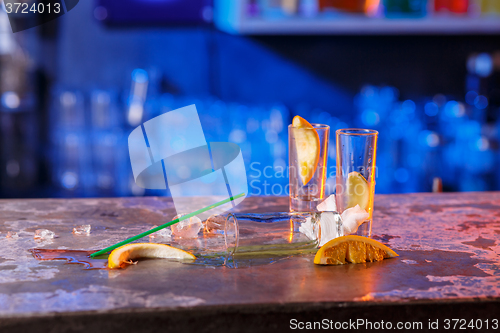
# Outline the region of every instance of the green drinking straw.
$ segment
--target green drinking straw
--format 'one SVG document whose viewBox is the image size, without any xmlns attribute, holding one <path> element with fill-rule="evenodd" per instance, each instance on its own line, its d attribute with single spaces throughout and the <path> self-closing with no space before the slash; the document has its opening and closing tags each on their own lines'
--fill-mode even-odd
<svg viewBox="0 0 500 333">
<path fill-rule="evenodd" d="M 244 196 L 246 193 L 240 193 L 240 194 L 226 199 L 209 206 L 183 216 L 173 220 L 167 223 L 142 233 L 120 242 L 101 250 L 91 254 L 90 255 L 91 258 L 104 254 L 117 248 L 121 246 L 129 243 L 151 234 L 181 221 L 187 219 L 204 212 L 239 198 Z"/>
</svg>

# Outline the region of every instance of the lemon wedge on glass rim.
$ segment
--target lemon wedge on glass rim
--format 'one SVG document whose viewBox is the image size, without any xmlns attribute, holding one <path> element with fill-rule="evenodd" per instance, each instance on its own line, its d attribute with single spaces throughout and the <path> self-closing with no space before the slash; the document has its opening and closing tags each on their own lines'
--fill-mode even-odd
<svg viewBox="0 0 500 333">
<path fill-rule="evenodd" d="M 358 172 L 355 171 L 348 174 L 347 182 L 346 186 L 347 196 L 347 204 L 346 209 L 354 207 L 358 205 L 363 209 L 367 211 L 369 206 L 370 196 L 370 186 L 365 178 Z"/>
<path fill-rule="evenodd" d="M 339 265 L 349 263 L 361 263 L 379 261 L 387 258 L 391 258 L 399 256 L 398 254 L 383 244 L 375 240 L 365 237 L 353 235 L 338 237 L 328 242 L 319 249 L 314 259 L 314 263 L 320 265 Z"/>
<path fill-rule="evenodd" d="M 294 128 L 294 136 L 296 145 L 297 161 L 297 166 L 299 169 L 299 176 L 303 185 L 306 185 L 312 178 L 316 170 L 319 161 L 320 153 L 320 144 L 319 135 L 311 124 L 303 118 L 299 116 L 295 116 L 292 121 L 292 125 Z"/>
<path fill-rule="evenodd" d="M 134 243 L 122 246 L 112 251 L 108 258 L 108 268 L 114 269 L 121 268 L 133 263 L 132 260 L 142 258 L 160 258 L 188 260 L 193 260 L 197 258 L 192 254 L 183 250 L 163 244 L 149 243 Z"/>
</svg>

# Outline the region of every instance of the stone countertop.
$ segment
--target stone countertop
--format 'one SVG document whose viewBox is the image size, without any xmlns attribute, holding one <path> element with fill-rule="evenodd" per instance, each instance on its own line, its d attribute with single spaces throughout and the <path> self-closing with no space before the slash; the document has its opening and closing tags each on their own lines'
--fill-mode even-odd
<svg viewBox="0 0 500 333">
<path fill-rule="evenodd" d="M 40 331 L 43 326 L 53 332 L 111 331 L 128 328 L 137 331 L 152 332 L 161 327 L 170 331 L 182 330 L 251 332 L 257 329 L 288 329 L 290 319 L 306 320 L 354 320 L 363 318 L 367 320 L 409 318 L 422 320 L 425 328 L 430 319 L 461 318 L 500 320 L 500 192 L 467 193 L 376 195 L 372 236 L 395 250 L 401 257 L 374 263 L 338 266 L 314 266 L 312 255 L 289 257 L 269 264 L 240 268 L 189 265 L 167 260 L 146 260 L 122 270 L 84 270 L 81 265 L 71 265 L 61 261 L 36 261 L 28 250 L 32 248 L 67 249 L 100 249 L 158 225 L 168 222 L 175 214 L 171 199 L 156 197 L 134 198 L 11 200 L 0 200 L 0 331 L 8 328 L 10 332 Z M 250 197 L 237 207 L 238 211 L 249 212 L 287 211 L 288 197 Z M 34 231 L 41 228 L 55 231 L 58 238 L 40 241 L 33 239 Z M 92 233 L 88 236 L 72 235 L 72 228 L 84 224 L 92 224 Z M 19 238 L 5 238 L 8 231 L 18 232 Z"/>
</svg>

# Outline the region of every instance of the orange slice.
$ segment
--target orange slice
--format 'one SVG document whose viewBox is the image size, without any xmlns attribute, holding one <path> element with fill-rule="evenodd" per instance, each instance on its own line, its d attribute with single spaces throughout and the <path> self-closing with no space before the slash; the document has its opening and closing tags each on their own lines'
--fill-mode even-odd
<svg viewBox="0 0 500 333">
<path fill-rule="evenodd" d="M 379 242 L 369 238 L 354 235 L 350 235 L 333 239 L 321 247 L 314 258 L 314 263 L 321 265 L 339 265 L 349 263 L 363 263 L 367 262 L 380 261 L 387 258 L 397 257 L 399 255 L 383 244 Z"/>
<path fill-rule="evenodd" d="M 300 116 L 295 116 L 292 123 L 296 145 L 297 159 L 299 170 L 299 176 L 303 185 L 306 185 L 312 178 L 316 170 L 319 161 L 320 153 L 320 142 L 318 134 L 312 125 Z"/>
<path fill-rule="evenodd" d="M 150 243 L 135 243 L 133 244 L 128 244 L 120 247 L 112 251 L 108 258 L 108 267 L 112 269 L 119 268 L 123 268 L 129 264 L 133 264 L 132 260 L 142 258 L 165 258 L 191 260 L 197 259 L 196 257 L 190 253 L 177 248 L 162 244 Z"/>
</svg>

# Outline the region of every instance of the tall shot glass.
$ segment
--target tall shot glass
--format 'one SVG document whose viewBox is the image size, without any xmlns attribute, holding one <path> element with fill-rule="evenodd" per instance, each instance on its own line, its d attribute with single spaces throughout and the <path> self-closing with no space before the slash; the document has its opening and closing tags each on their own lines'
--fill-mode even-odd
<svg viewBox="0 0 500 333">
<path fill-rule="evenodd" d="M 325 194 L 325 186 L 327 170 L 327 160 L 330 126 L 322 124 L 311 124 L 314 128 L 300 128 L 289 125 L 288 129 L 289 137 L 289 182 L 290 212 L 313 212 L 317 211 L 316 206 L 323 201 Z M 299 156 L 299 149 L 304 149 L 300 142 L 305 133 L 304 131 L 316 131 L 319 141 L 318 152 L 319 150 L 319 160 L 314 164 L 315 170 L 309 181 L 305 185 L 303 179 L 303 175 L 308 172 L 305 165 L 300 165 Z M 309 150 L 304 153 L 311 153 Z"/>
<path fill-rule="evenodd" d="M 358 228 L 357 235 L 371 237 L 372 227 L 372 218 L 375 186 L 376 166 L 376 156 L 378 132 L 374 130 L 366 129 L 338 129 L 336 133 L 336 198 L 338 209 L 340 213 L 358 204 L 369 213 L 369 218 Z"/>
</svg>

